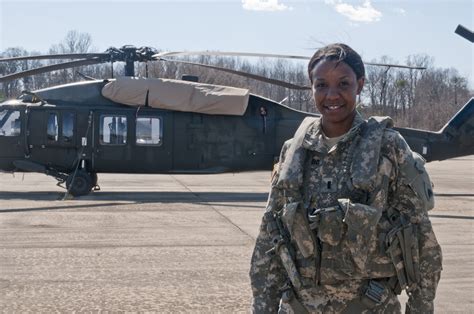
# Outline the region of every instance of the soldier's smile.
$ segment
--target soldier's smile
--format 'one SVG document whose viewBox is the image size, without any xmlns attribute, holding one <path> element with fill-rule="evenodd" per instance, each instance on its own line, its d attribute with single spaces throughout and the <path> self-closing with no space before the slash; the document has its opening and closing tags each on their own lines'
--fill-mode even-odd
<svg viewBox="0 0 474 314">
<path fill-rule="evenodd" d="M 327 136 L 332 137 L 342 135 L 350 129 L 353 119 L 355 115 L 356 99 L 362 88 L 364 82 L 364 78 L 357 79 L 355 73 L 350 66 L 345 63 L 332 60 L 323 60 L 317 64 L 312 72 L 313 83 L 312 89 L 317 108 L 322 115 L 322 122 L 323 130 Z"/>
</svg>

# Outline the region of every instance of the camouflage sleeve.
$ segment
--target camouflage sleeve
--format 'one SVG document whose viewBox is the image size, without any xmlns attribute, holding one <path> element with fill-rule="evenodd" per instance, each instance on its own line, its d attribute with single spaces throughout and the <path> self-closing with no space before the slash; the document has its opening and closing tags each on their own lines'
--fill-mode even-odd
<svg viewBox="0 0 474 314">
<path fill-rule="evenodd" d="M 283 285 L 285 280 L 284 269 L 278 256 L 276 255 L 270 255 L 266 253 L 273 247 L 269 233 L 267 231 L 267 223 L 263 217 L 259 233 L 251 260 L 250 277 L 253 296 L 252 309 L 252 313 L 277 313 L 281 295 L 280 290 Z"/>
<path fill-rule="evenodd" d="M 413 189 L 406 181 L 400 179 L 401 175 L 398 172 L 394 196 L 397 200 L 400 211 L 408 215 L 411 222 L 417 225 L 417 233 L 419 254 L 420 276 L 420 281 L 418 286 L 409 294 L 409 298 L 406 307 L 406 313 L 434 313 L 434 299 L 442 268 L 442 254 L 440 246 L 438 243 L 428 216 L 428 213 L 422 200 Z M 403 138 L 399 135 L 396 146 L 397 164 L 400 166 L 412 161 L 413 155 L 408 145 Z M 420 172 L 426 172 L 423 165 L 418 165 Z"/>
<path fill-rule="evenodd" d="M 434 313 L 434 302 L 437 286 L 439 281 L 442 268 L 442 256 L 441 249 L 437 241 L 427 214 L 425 213 L 418 225 L 418 237 L 420 257 L 420 270 L 421 280 L 418 287 L 410 294 L 406 307 L 406 313 Z"/>
<path fill-rule="evenodd" d="M 271 241 L 271 236 L 267 230 L 267 222 L 264 215 L 260 228 L 259 234 L 257 238 L 251 261 L 250 274 L 249 272 L 253 296 L 252 309 L 252 313 L 276 313 L 278 310 L 279 302 L 281 297 L 280 290 L 285 282 L 285 272 L 278 255 L 270 255 L 266 253 L 274 247 Z M 279 173 L 279 165 L 276 165 L 272 178 L 272 187 L 267 204 L 266 211 L 275 210 L 282 206 L 284 200 L 282 191 L 273 186 L 278 179 Z M 285 145 L 280 156 L 280 161 L 283 161 L 287 145 Z"/>
</svg>

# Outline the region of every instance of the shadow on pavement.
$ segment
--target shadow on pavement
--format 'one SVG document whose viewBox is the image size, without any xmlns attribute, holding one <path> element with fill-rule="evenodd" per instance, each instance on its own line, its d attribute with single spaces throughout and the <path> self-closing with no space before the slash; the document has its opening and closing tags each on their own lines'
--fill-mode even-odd
<svg viewBox="0 0 474 314">
<path fill-rule="evenodd" d="M 435 193 L 435 197 L 470 197 L 474 196 L 474 194 L 472 193 Z"/>
<path fill-rule="evenodd" d="M 453 215 L 435 214 L 429 214 L 429 217 L 432 218 L 432 217 L 437 218 L 457 219 L 463 219 L 470 220 L 474 220 L 474 218 L 473 216 L 469 216 Z"/>
<path fill-rule="evenodd" d="M 102 207 L 115 206 L 119 206 L 126 205 L 130 206 L 130 203 L 102 203 L 98 204 L 92 204 L 70 205 L 54 206 L 32 207 L 19 208 L 7 209 L 3 209 L 5 208 L 0 209 L 0 214 L 3 213 L 24 212 L 31 211 L 38 211 L 55 210 L 68 209 L 91 208 Z"/>
<path fill-rule="evenodd" d="M 85 196 L 69 199 L 62 202 L 54 202 L 47 206 L 38 207 L 12 208 L 6 208 L 0 205 L 0 213 L 30 211 L 86 208 L 116 206 L 145 203 L 190 203 L 199 204 L 216 203 L 218 204 L 207 204 L 212 205 L 226 206 L 226 203 L 239 202 L 266 202 L 268 194 L 264 193 L 232 192 L 96 192 Z M 39 192 L 0 192 L 0 200 L 20 200 L 43 201 L 61 201 L 64 197 L 65 193 Z M 88 202 L 87 204 L 74 204 L 68 203 L 68 201 L 81 202 L 81 201 Z M 90 203 L 95 201 L 114 201 L 105 203 Z M 233 204 L 234 208 L 240 206 Z"/>
</svg>

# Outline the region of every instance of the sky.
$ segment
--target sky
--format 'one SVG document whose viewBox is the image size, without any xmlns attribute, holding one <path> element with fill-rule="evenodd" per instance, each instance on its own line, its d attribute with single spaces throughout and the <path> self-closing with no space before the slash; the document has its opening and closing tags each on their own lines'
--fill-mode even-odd
<svg viewBox="0 0 474 314">
<path fill-rule="evenodd" d="M 29 51 L 47 52 L 51 45 L 61 42 L 69 30 L 89 33 L 92 38 L 94 51 L 101 52 L 112 46 L 120 47 L 128 43 L 137 46 L 151 46 L 161 50 L 178 51 L 182 50 L 193 51 L 212 50 L 302 55 L 311 56 L 317 47 L 334 42 L 344 42 L 360 53 L 366 62 L 386 56 L 403 65 L 407 56 L 417 54 L 426 54 L 433 57 L 435 66 L 445 68 L 454 67 L 462 75 L 468 78 L 470 87 L 474 90 L 474 53 L 472 44 L 453 32 L 459 23 L 474 31 L 474 0 L 386 0 L 382 1 L 368 0 L 357 1 L 335 0 L 194 0 L 140 0 L 135 1 L 103 0 L 90 1 L 56 0 L 44 1 L 0 0 L 0 51 L 13 47 L 21 47 Z"/>
</svg>

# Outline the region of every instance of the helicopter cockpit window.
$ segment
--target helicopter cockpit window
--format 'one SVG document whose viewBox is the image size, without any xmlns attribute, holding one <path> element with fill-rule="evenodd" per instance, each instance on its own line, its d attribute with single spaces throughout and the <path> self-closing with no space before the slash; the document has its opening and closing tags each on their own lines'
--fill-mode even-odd
<svg viewBox="0 0 474 314">
<path fill-rule="evenodd" d="M 127 143 L 127 118 L 124 116 L 102 115 L 100 122 L 100 143 L 108 145 L 123 145 Z"/>
<path fill-rule="evenodd" d="M 161 145 L 162 139 L 162 127 L 160 119 L 155 117 L 140 117 L 136 119 L 136 145 Z"/>
<path fill-rule="evenodd" d="M 56 113 L 49 113 L 48 117 L 47 128 L 47 138 L 48 142 L 57 142 L 59 137 L 59 133 L 58 116 Z"/>
<path fill-rule="evenodd" d="M 20 111 L 16 110 L 1 110 L 0 113 L 0 136 L 19 136 L 21 133 L 21 128 Z"/>
</svg>

